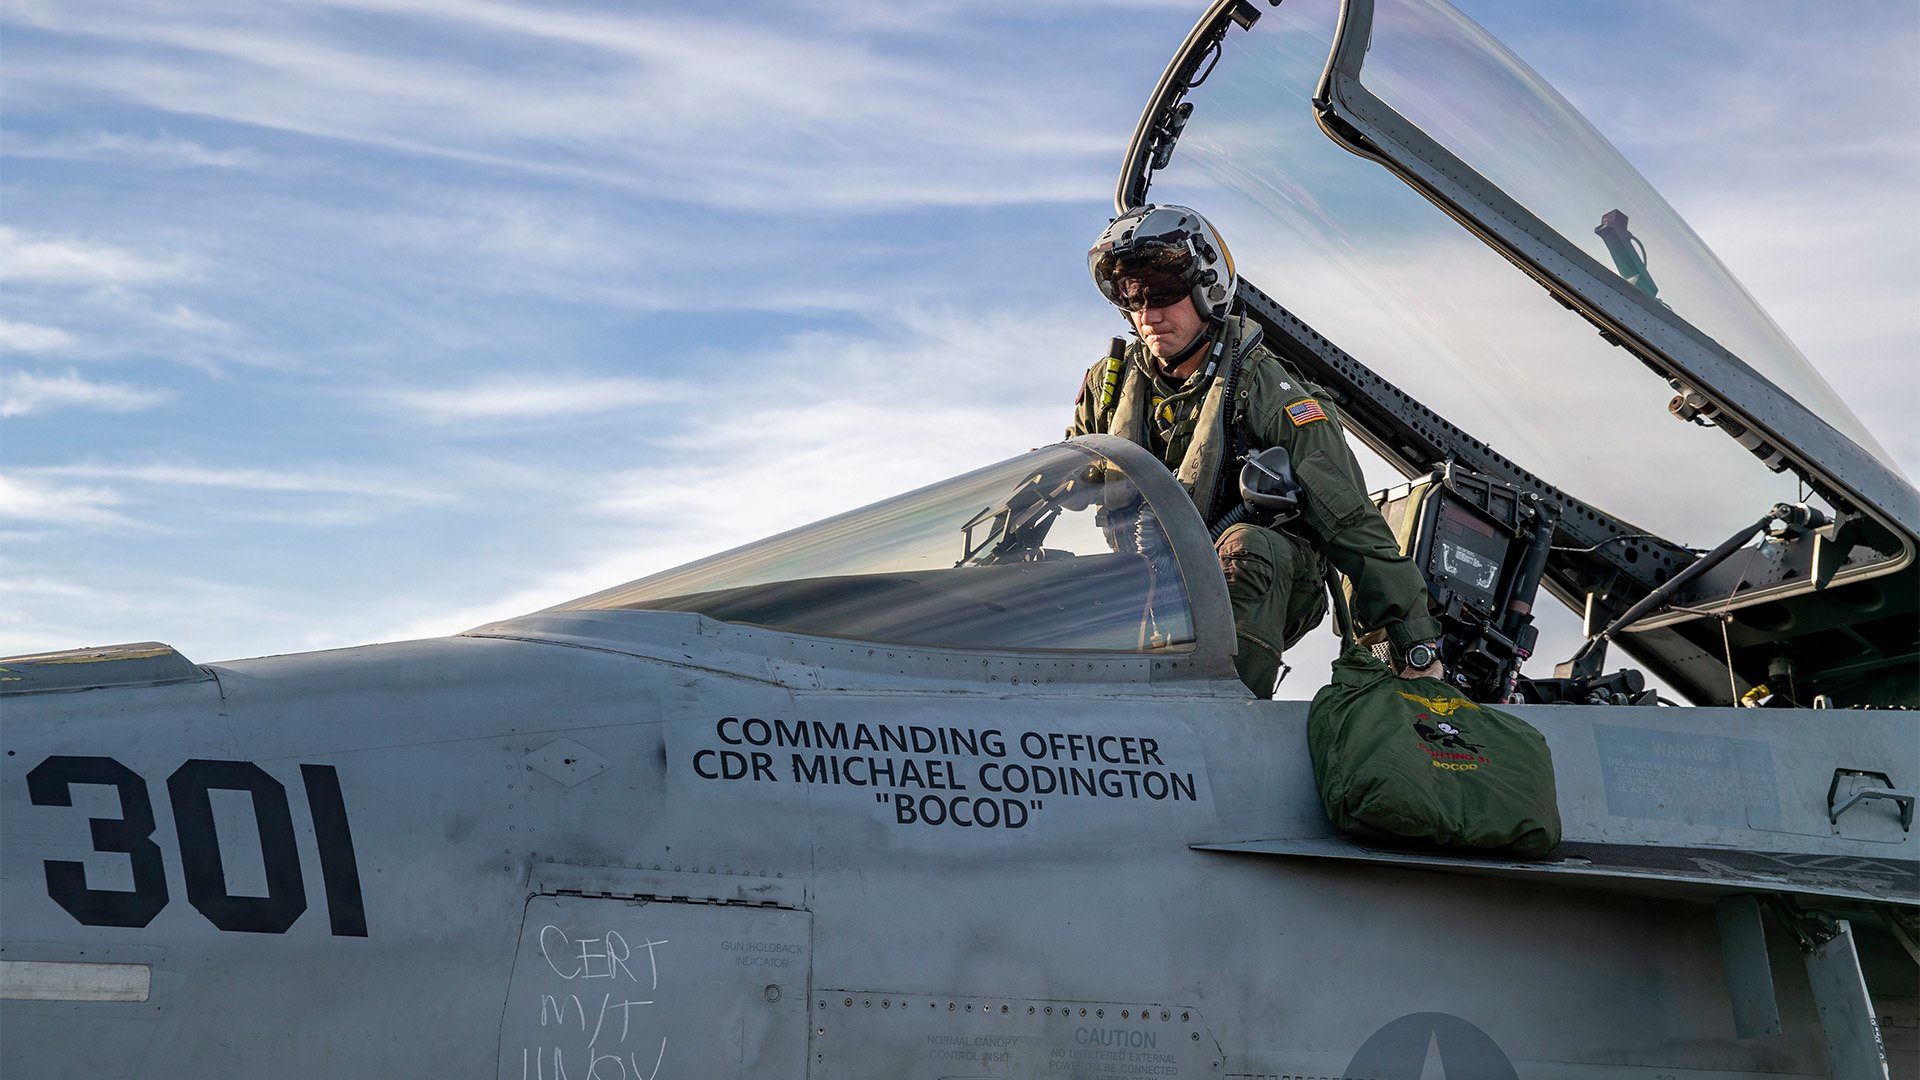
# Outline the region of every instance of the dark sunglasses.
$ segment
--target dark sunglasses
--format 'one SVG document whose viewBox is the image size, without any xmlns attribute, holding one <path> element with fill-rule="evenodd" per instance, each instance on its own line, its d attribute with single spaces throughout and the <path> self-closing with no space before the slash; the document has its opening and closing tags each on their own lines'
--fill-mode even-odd
<svg viewBox="0 0 1920 1080">
<path fill-rule="evenodd" d="M 1160 308 L 1174 304 L 1184 297 L 1191 295 L 1192 285 L 1183 275 L 1158 272 L 1147 272 L 1121 277 L 1115 281 L 1113 302 L 1127 312 L 1136 312 L 1148 308 Z"/>
</svg>

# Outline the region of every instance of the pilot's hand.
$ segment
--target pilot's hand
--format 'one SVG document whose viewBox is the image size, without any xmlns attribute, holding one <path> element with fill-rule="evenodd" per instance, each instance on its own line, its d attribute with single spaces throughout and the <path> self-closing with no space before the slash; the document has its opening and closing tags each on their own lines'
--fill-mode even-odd
<svg viewBox="0 0 1920 1080">
<path fill-rule="evenodd" d="M 1404 679 L 1427 678 L 1444 678 L 1445 670 L 1442 662 L 1438 658 L 1426 667 L 1421 669 L 1403 668 L 1398 673 L 1398 677 Z"/>
</svg>

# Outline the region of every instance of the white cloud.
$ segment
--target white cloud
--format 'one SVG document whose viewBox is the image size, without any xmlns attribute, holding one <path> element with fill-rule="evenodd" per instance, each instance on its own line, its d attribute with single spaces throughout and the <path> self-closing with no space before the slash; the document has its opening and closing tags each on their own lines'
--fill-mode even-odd
<svg viewBox="0 0 1920 1080">
<path fill-rule="evenodd" d="M 801 334 L 754 358 L 755 380 L 708 387 L 685 404 L 686 427 L 660 440 L 660 455 L 645 466 L 600 476 L 582 488 L 583 511 L 618 521 L 621 536 L 644 538 L 644 565 L 634 558 L 630 541 L 593 588 L 618 584 L 617 572 L 638 576 L 900 493 L 1061 438 L 1086 357 L 1096 355 L 1109 325 L 1096 307 L 1088 311 L 1000 311 L 970 316 L 947 310 L 911 309 L 877 333 L 861 337 Z M 716 356 L 701 359 L 701 366 L 720 371 L 745 366 L 743 358 Z M 697 531 L 678 527 L 687 519 L 701 523 Z M 820 357 L 832 356 L 831 372 L 823 372 Z"/>
<path fill-rule="evenodd" d="M 34 468 L 30 474 L 38 476 L 113 480 L 152 484 L 261 492 L 365 496 L 423 502 L 444 501 L 447 495 L 415 486 L 340 472 L 304 472 L 240 468 L 209 468 L 195 465 L 169 464 L 113 465 L 92 462 Z"/>
<path fill-rule="evenodd" d="M 256 152 L 244 149 L 214 149 L 192 140 L 165 135 L 148 135 L 103 131 L 79 132 L 47 137 L 36 137 L 16 131 L 0 131 L 0 152 L 9 156 L 166 167 L 252 168 L 260 165 L 261 157 Z"/>
<path fill-rule="evenodd" d="M 499 419 L 548 419 L 684 401 L 687 390 L 674 384 L 633 378 L 550 377 L 509 377 L 485 380 L 465 387 L 387 392 L 383 397 L 390 404 L 441 422 Z"/>
<path fill-rule="evenodd" d="M 14 567 L 0 585 L 0 654 L 21 654 L 113 643 L 160 640 L 176 647 L 195 661 L 211 661 L 283 651 L 271 642 L 298 642 L 297 647 L 327 647 L 343 643 L 336 640 L 304 640 L 312 633 L 305 627 L 287 629 L 290 611 L 298 623 L 308 623 L 308 605 L 290 603 L 287 597 L 233 583 L 146 570 L 138 574 L 95 573 L 85 584 L 64 577 L 65 568 L 30 565 Z"/>
<path fill-rule="evenodd" d="M 112 508 L 124 502 L 119 493 L 106 488 L 51 485 L 0 475 L 0 519 L 78 527 L 139 527 L 137 522 Z"/>
<path fill-rule="evenodd" d="M 65 330 L 53 327 L 0 319 L 0 351 L 10 351 L 36 353 L 63 350 L 74 344 L 73 336 Z"/>
<path fill-rule="evenodd" d="M 168 400 L 174 395 L 169 391 L 144 389 L 122 384 L 89 381 L 73 370 L 63 375 L 46 376 L 20 371 L 0 372 L 0 417 L 13 417 L 68 408 L 110 412 L 134 412 L 150 408 Z"/>
<path fill-rule="evenodd" d="M 152 258 L 112 246 L 73 238 L 39 238 L 27 235 L 9 226 L 0 226 L 0 281 L 28 284 L 120 285 L 177 278 L 185 271 L 181 261 Z"/>
<path fill-rule="evenodd" d="M 176 329 L 195 334 L 228 335 L 235 333 L 237 329 L 228 322 L 199 312 L 183 304 L 175 304 L 171 309 L 155 313 L 155 317 L 163 324 Z"/>
<path fill-rule="evenodd" d="M 458 258 L 458 270 L 465 279 L 496 277 L 503 274 L 528 275 L 530 271 L 560 272 L 572 283 L 584 283 L 612 275 L 609 270 L 634 254 L 628 228 L 617 222 L 545 199 L 460 195 L 438 200 L 431 210 L 391 213 L 367 224 L 381 240 L 413 251 Z M 653 226 L 654 240 L 664 243 Z M 687 228 L 676 222 L 678 232 Z"/>
<path fill-rule="evenodd" d="M 394 52 L 364 38 L 333 37 L 333 29 L 292 9 L 213 4 L 156 8 L 23 6 L 15 15 L 46 32 L 126 45 L 79 66 L 30 56 L 13 61 L 19 83 L 103 91 L 168 111 L 643 190 L 725 206 L 874 208 L 1069 200 L 1104 185 L 1121 136 L 1089 123 L 1086 104 L 1058 94 L 1039 99 L 983 70 L 930 69 L 815 19 L 787 27 L 733 15 L 606 12 L 481 2 L 452 4 L 383 0 L 337 4 L 424 23 L 422 34 L 463 33 L 569 61 L 564 67 L 508 62 L 470 63 L 453 53 Z"/>
<path fill-rule="evenodd" d="M 96 594 L 84 586 L 40 576 L 10 575 L 5 578 L 2 588 L 12 598 L 31 597 L 70 602 L 94 598 Z"/>
<path fill-rule="evenodd" d="M 873 273 L 872 260 L 896 254 L 889 243 L 866 238 L 850 241 L 847 232 L 811 221 L 717 218 L 677 203 L 636 218 L 627 199 L 538 198 L 447 188 L 387 210 L 373 209 L 335 217 L 329 211 L 302 226 L 311 232 L 338 228 L 369 246 L 355 255 L 404 271 L 406 287 L 466 295 L 487 292 L 518 303 L 532 298 L 633 312 L 741 311 L 818 313 L 826 311 L 867 313 L 876 303 L 873 288 L 862 280 Z M 455 325 L 435 311 L 397 304 L 387 314 L 387 324 L 428 330 L 448 352 L 470 352 L 493 343 L 470 322 Z"/>
</svg>

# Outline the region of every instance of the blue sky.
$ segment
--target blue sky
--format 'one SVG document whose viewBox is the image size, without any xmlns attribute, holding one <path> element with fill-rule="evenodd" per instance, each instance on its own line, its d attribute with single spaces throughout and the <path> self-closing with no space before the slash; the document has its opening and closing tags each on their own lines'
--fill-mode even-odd
<svg viewBox="0 0 1920 1080">
<path fill-rule="evenodd" d="M 529 4 L 476 0 L 6 0 L 0 13 L 0 654 L 158 638 L 203 661 L 445 633 L 559 602 L 1057 439 L 1084 366 L 1119 324 L 1086 281 L 1083 249 L 1108 216 L 1117 163 L 1146 94 L 1203 4 L 1026 2 Z M 1920 15 L 1911 4 L 1481 2 L 1460 4 L 1548 77 L 1663 190 L 1914 475 L 1920 252 Z"/>
</svg>

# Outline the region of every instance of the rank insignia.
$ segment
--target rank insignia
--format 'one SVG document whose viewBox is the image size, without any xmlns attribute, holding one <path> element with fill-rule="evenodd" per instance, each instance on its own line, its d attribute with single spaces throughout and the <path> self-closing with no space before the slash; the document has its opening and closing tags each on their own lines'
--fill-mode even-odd
<svg viewBox="0 0 1920 1080">
<path fill-rule="evenodd" d="M 1286 411 L 1292 423 L 1297 427 L 1316 421 L 1324 421 L 1328 417 L 1317 400 L 1308 398 L 1287 406 Z"/>
</svg>

